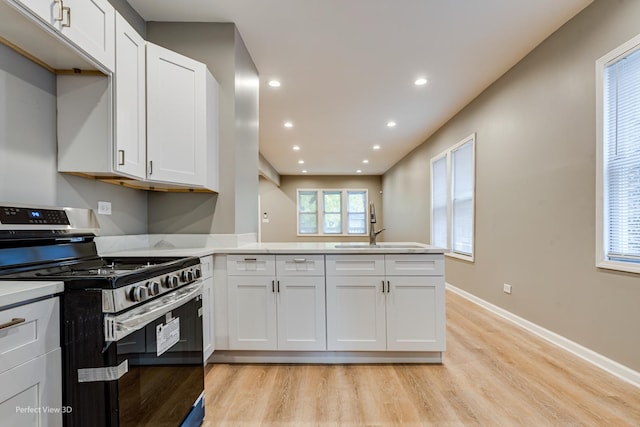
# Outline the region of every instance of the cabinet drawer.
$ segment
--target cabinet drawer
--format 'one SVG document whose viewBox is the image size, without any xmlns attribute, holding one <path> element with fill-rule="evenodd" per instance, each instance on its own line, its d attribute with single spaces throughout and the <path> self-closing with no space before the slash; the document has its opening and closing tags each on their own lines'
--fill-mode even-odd
<svg viewBox="0 0 640 427">
<path fill-rule="evenodd" d="M 326 255 L 326 271 L 328 276 L 351 276 L 374 275 L 385 275 L 384 255 Z"/>
<path fill-rule="evenodd" d="M 69 407 L 61 407 L 62 402 L 61 397 L 62 393 L 61 376 L 61 350 L 58 348 L 0 374 L 0 418 L 2 426 L 25 426 L 62 427 L 62 410 L 70 411 Z"/>
<path fill-rule="evenodd" d="M 0 372 L 4 372 L 33 358 L 46 353 L 60 346 L 59 298 L 54 298 L 48 299 L 0 311 L 0 327 L 7 326 L 0 329 Z"/>
<path fill-rule="evenodd" d="M 275 257 L 272 255 L 229 255 L 227 258 L 227 265 L 228 275 L 232 276 L 237 275 L 275 276 Z"/>
<path fill-rule="evenodd" d="M 202 257 L 200 258 L 201 266 L 202 278 L 205 279 L 212 277 L 213 273 L 213 256 L 205 256 L 207 257 Z"/>
<path fill-rule="evenodd" d="M 444 259 L 443 255 L 420 254 L 415 255 L 385 255 L 385 267 L 386 275 L 409 275 L 432 276 L 444 276 Z"/>
<path fill-rule="evenodd" d="M 278 277 L 289 276 L 324 276 L 324 255 L 276 255 L 276 271 Z"/>
</svg>

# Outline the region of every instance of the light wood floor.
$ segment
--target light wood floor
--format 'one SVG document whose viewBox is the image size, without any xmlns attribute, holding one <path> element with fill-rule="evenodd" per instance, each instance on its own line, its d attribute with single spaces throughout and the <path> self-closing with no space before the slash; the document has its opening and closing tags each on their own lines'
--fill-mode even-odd
<svg viewBox="0 0 640 427">
<path fill-rule="evenodd" d="M 205 427 L 232 426 L 567 426 L 640 426 L 640 389 L 626 383 L 509 323 L 451 292 L 447 292 L 447 351 L 442 365 L 212 365 L 206 376 L 206 410 Z"/>
</svg>

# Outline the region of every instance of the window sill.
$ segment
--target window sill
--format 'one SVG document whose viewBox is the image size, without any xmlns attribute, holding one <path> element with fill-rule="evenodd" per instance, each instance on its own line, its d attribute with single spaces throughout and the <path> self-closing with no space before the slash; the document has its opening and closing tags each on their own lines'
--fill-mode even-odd
<svg viewBox="0 0 640 427">
<path fill-rule="evenodd" d="M 620 271 L 634 273 L 640 273 L 640 264 L 621 262 L 617 261 L 602 260 L 596 263 L 597 268 Z"/>
<path fill-rule="evenodd" d="M 445 252 L 445 256 L 462 260 L 469 262 L 474 263 L 474 257 L 453 252 Z"/>
</svg>

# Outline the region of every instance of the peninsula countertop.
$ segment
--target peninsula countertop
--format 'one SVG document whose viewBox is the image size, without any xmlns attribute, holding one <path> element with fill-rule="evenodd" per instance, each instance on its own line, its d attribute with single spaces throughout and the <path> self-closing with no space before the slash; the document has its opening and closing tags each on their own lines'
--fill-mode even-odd
<svg viewBox="0 0 640 427">
<path fill-rule="evenodd" d="M 176 256 L 205 256 L 215 254 L 443 254 L 448 250 L 417 242 L 381 242 L 376 245 L 369 245 L 365 242 L 265 242 L 261 243 L 251 243 L 240 245 L 219 245 L 197 247 L 173 246 L 166 243 L 160 246 L 155 246 L 122 250 L 118 250 L 102 253 L 103 256 L 167 257 Z"/>
</svg>

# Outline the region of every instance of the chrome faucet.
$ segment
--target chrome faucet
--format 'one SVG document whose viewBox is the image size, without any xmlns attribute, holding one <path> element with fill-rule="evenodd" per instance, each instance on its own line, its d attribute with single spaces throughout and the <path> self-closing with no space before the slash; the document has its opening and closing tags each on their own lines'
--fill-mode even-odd
<svg viewBox="0 0 640 427">
<path fill-rule="evenodd" d="M 370 202 L 369 206 L 370 220 L 369 245 L 376 245 L 376 241 L 377 235 L 384 231 L 386 228 L 379 229 L 381 230 L 375 231 L 374 224 L 377 222 L 376 217 L 374 202 Z"/>
</svg>

